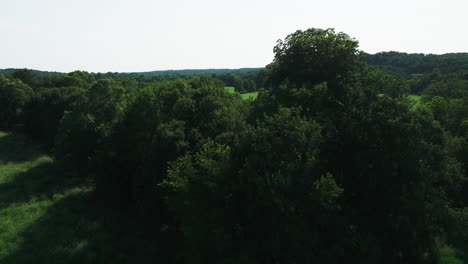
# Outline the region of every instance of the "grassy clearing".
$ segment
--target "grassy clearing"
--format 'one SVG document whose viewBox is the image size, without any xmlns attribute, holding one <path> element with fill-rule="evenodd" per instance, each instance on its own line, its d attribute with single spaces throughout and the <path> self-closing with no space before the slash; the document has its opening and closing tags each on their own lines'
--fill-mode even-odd
<svg viewBox="0 0 468 264">
<path fill-rule="evenodd" d="M 407 100 L 408 98 L 410 105 L 411 103 L 411 109 L 415 109 L 417 107 L 421 105 L 421 96 L 412 94 L 411 94 L 407 96 Z M 377 96 L 381 97 L 385 95 L 383 94 L 378 94 Z"/>
<path fill-rule="evenodd" d="M 234 94 L 235 92 L 235 88 L 233 87 L 224 87 L 228 92 Z"/>
<path fill-rule="evenodd" d="M 241 98 L 244 100 L 251 99 L 256 99 L 258 95 L 259 92 L 251 92 L 249 93 L 245 93 L 241 94 Z"/>
<path fill-rule="evenodd" d="M 33 144 L 23 137 L 0 132 L 0 263 L 5 264 L 38 263 L 129 263 L 168 262 L 158 250 L 158 246 L 154 239 L 144 240 L 145 232 L 122 213 L 103 208 L 94 197 L 92 185 L 43 152 L 41 146 Z"/>
<path fill-rule="evenodd" d="M 251 92 L 249 93 L 244 93 L 240 94 L 242 99 L 244 100 L 253 99 L 253 100 L 257 98 L 259 92 Z M 235 88 L 236 87 L 225 87 L 225 88 L 228 92 L 233 94 L 236 93 Z"/>
<path fill-rule="evenodd" d="M 408 99 L 414 104 L 413 107 L 413 108 L 418 107 L 421 103 L 421 96 L 415 95 L 408 95 Z"/>
</svg>

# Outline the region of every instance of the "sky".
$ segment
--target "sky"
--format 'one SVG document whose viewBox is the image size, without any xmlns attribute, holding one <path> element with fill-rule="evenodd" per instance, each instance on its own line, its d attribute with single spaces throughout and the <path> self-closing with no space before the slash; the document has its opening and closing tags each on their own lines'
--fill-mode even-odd
<svg viewBox="0 0 468 264">
<path fill-rule="evenodd" d="M 343 32 L 359 41 L 361 50 L 370 53 L 385 51 L 398 51 L 412 53 L 433 53 L 468 52 L 468 0 L 395 0 L 391 1 L 373 0 L 290 0 L 286 1 L 270 0 L 238 0 L 234 1 L 218 0 L 172 0 L 168 1 L 150 0 L 0 0 L 0 68 L 26 68 L 51 71 L 70 72 L 76 70 L 95 72 L 137 72 L 154 70 L 261 67 L 271 63 L 276 41 L 299 29 L 316 28 L 333 28 L 338 32 Z"/>
</svg>

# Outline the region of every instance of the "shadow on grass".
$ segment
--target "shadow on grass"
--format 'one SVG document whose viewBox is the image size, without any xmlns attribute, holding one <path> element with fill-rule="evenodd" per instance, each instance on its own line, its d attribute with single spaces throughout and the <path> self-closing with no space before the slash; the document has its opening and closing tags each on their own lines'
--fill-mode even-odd
<svg viewBox="0 0 468 264">
<path fill-rule="evenodd" d="M 173 263 L 173 247 L 153 236 L 148 236 L 147 230 L 139 224 L 128 209 L 114 208 L 107 208 L 104 203 L 98 200 L 94 194 L 91 183 L 82 178 L 65 164 L 54 161 L 41 153 L 40 147 L 32 145 L 20 137 L 2 133 L 0 137 L 0 162 L 28 162 L 33 167 L 22 167 L 10 181 L 0 184 L 0 214 L 3 209 L 14 210 L 20 216 L 14 221 L 22 221 L 21 217 L 28 217 L 28 213 L 20 207 L 27 204 L 28 210 L 36 210 L 41 212 L 36 220 L 15 233 L 13 224 L 10 234 L 17 243 L 7 253 L 0 257 L 0 264 L 43 263 L 51 264 L 58 263 Z M 43 201 L 47 201 L 45 206 L 39 204 Z M 3 243 L 13 243 L 4 240 Z"/>
<path fill-rule="evenodd" d="M 13 203 L 26 203 L 35 200 L 53 199 L 54 195 L 62 192 L 66 189 L 77 185 L 84 182 L 76 174 L 66 169 L 65 166 L 56 163 L 51 160 L 45 160 L 45 161 L 36 166 L 31 168 L 25 172 L 19 172 L 11 181 L 0 184 L 0 210 L 7 207 Z"/>
<path fill-rule="evenodd" d="M 172 262 L 160 243 L 155 240 L 143 240 L 137 226 L 132 226 L 132 222 L 123 215 L 102 214 L 98 207 L 90 206 L 93 200 L 90 192 L 72 195 L 60 200 L 48 209 L 47 213 L 22 233 L 22 243 L 18 249 L 0 262 L 6 264 L 34 263 L 38 264 L 69 263 L 168 263 Z"/>
<path fill-rule="evenodd" d="M 33 160 L 39 157 L 45 153 L 42 146 L 36 144 L 32 144 L 32 141 L 23 136 L 15 135 L 8 133 L 0 132 L 0 163 L 18 163 Z"/>
</svg>

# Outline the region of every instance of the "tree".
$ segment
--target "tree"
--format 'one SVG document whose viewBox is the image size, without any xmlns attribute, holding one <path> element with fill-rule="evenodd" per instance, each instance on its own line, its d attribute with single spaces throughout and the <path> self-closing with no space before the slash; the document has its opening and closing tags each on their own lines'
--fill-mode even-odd
<svg viewBox="0 0 468 264">
<path fill-rule="evenodd" d="M 128 95 L 124 88 L 113 80 L 103 79 L 94 83 L 91 88 L 87 90 L 84 96 L 79 96 L 77 101 L 71 111 L 65 111 L 64 115 L 61 121 L 55 141 L 56 148 L 60 157 L 64 158 L 68 158 L 77 163 L 79 167 L 85 168 L 106 156 L 111 154 L 105 151 L 106 145 L 111 144 L 108 140 L 115 127 L 121 120 L 126 112 L 129 101 Z"/>
<path fill-rule="evenodd" d="M 12 75 L 15 78 L 32 87 L 34 86 L 34 79 L 35 75 L 33 71 L 29 69 L 19 69 L 15 71 L 14 71 Z"/>
<path fill-rule="evenodd" d="M 430 101 L 432 97 L 439 96 L 446 98 L 459 99 L 465 97 L 463 96 L 468 96 L 468 80 L 452 79 L 447 80 L 434 81 L 429 84 L 426 88 L 422 90 L 422 101 L 425 102 Z"/>
<path fill-rule="evenodd" d="M 412 112 L 404 96 L 408 90 L 404 81 L 362 64 L 356 42 L 345 36 L 330 31 L 312 29 L 291 34 L 275 48 L 275 61 L 269 66 L 272 90 L 261 93 L 255 102 L 251 120 L 258 122 L 286 107 L 298 109 L 301 117 L 318 123 L 322 132 L 321 142 L 318 148 L 315 169 L 317 175 L 332 174 L 336 183 L 343 189 L 341 206 L 348 226 L 339 245 L 344 249 L 343 259 L 372 263 L 407 263 L 411 261 L 423 263 L 435 260 L 435 238 L 441 234 L 442 224 L 449 216 L 450 191 L 464 180 L 450 156 L 445 152 L 444 131 L 433 119 L 429 112 Z M 424 197 L 431 197 L 430 202 Z"/>
<path fill-rule="evenodd" d="M 19 80 L 6 78 L 4 75 L 0 75 L 0 126 L 7 128 L 16 122 L 19 122 L 21 115 L 22 117 L 23 107 L 30 99 L 34 92 L 30 87 Z"/>
<path fill-rule="evenodd" d="M 287 36 L 284 41 L 279 39 L 273 50 L 275 55 L 273 62 L 266 67 L 270 70 L 270 76 L 273 86 L 279 86 L 282 82 L 287 81 L 296 87 L 299 87 L 305 84 L 318 84 L 326 81 L 330 82 L 346 77 L 346 74 L 356 69 L 358 62 L 362 60 L 361 54 L 358 50 L 358 42 L 347 35 L 343 33 L 337 33 L 332 29 L 320 29 L 312 28 L 304 31 L 300 30 Z"/>
<path fill-rule="evenodd" d="M 69 111 L 73 110 L 75 103 L 80 101 L 80 97 L 84 96 L 86 90 L 78 87 L 65 87 L 61 88 L 42 88 L 37 90 L 37 91 L 31 99 L 24 107 L 24 121 L 25 129 L 32 138 L 41 140 L 50 146 L 53 146 L 55 136 L 56 136 L 60 123 L 65 111 Z"/>
</svg>

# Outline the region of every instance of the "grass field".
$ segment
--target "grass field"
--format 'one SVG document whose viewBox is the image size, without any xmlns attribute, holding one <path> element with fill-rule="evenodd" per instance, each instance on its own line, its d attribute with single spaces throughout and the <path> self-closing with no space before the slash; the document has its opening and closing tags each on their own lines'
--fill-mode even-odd
<svg viewBox="0 0 468 264">
<path fill-rule="evenodd" d="M 421 96 L 415 95 L 408 95 L 408 99 L 410 99 L 410 101 L 414 103 L 413 108 L 419 106 L 421 103 Z"/>
<path fill-rule="evenodd" d="M 233 87 L 225 87 L 226 90 L 230 93 L 235 93 L 235 88 Z"/>
<path fill-rule="evenodd" d="M 251 92 L 249 93 L 244 93 L 240 94 L 242 99 L 244 100 L 251 99 L 256 99 L 258 95 L 258 92 Z M 226 90 L 231 93 L 236 93 L 235 88 L 233 87 L 225 87 Z"/>
<path fill-rule="evenodd" d="M 251 93 L 247 93 L 241 94 L 242 99 L 246 100 L 249 99 L 256 99 L 258 95 L 259 92 L 249 92 Z"/>
<path fill-rule="evenodd" d="M 43 151 L 41 147 L 30 142 L 26 138 L 0 131 L 0 264 L 41 263 L 129 263 L 168 262 L 160 258 L 163 254 L 157 251 L 159 247 L 154 241 L 142 239 L 145 230 L 139 230 L 138 224 L 133 223 L 122 213 L 103 208 L 94 198 L 91 185 L 64 166 L 55 161 Z"/>
</svg>

